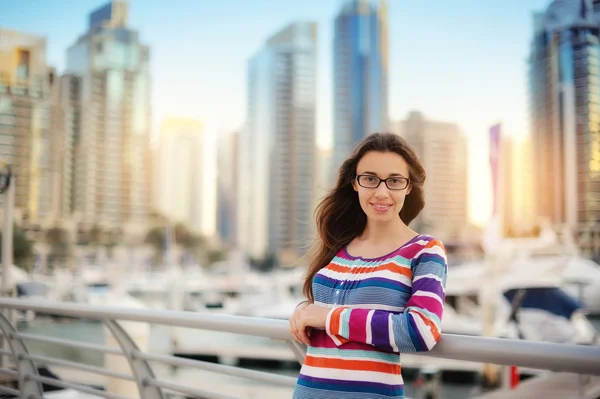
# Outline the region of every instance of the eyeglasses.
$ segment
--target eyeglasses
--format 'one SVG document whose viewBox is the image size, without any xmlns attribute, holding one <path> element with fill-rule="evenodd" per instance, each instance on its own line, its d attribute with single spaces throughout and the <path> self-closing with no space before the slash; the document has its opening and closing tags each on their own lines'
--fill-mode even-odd
<svg viewBox="0 0 600 399">
<path fill-rule="evenodd" d="M 409 178 L 399 177 L 390 177 L 386 179 L 380 179 L 379 177 L 372 175 L 358 175 L 356 178 L 359 185 L 365 188 L 378 188 L 382 182 L 385 182 L 386 187 L 391 190 L 402 190 L 406 188 L 410 182 Z"/>
</svg>

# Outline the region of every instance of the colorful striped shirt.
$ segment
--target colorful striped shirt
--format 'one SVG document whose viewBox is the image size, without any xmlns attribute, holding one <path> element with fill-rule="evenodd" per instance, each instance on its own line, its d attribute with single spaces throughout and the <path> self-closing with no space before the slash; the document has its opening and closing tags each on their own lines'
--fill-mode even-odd
<svg viewBox="0 0 600 399">
<path fill-rule="evenodd" d="M 447 271 L 446 253 L 442 243 L 429 236 L 419 235 L 393 252 L 378 258 L 366 258 L 350 255 L 345 247 L 340 250 L 328 265 L 317 273 L 312 284 L 315 304 L 331 308 L 327 318 L 325 330 L 312 330 L 305 361 L 301 369 L 293 396 L 294 399 L 343 399 L 404 398 L 404 386 L 401 374 L 400 353 L 428 351 L 436 344 L 440 336 Z"/>
</svg>

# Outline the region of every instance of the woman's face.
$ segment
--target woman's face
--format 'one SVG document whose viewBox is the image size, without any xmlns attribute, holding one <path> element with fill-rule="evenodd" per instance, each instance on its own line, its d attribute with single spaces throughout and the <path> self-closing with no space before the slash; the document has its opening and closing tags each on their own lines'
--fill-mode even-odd
<svg viewBox="0 0 600 399">
<path fill-rule="evenodd" d="M 409 172 L 409 166 L 403 157 L 394 152 L 387 152 L 369 151 L 358 162 L 356 173 L 358 177 L 353 182 L 354 189 L 358 194 L 360 204 L 368 219 L 375 221 L 391 221 L 397 218 L 403 206 L 405 198 L 410 192 L 412 185 L 408 184 Z M 384 179 L 389 179 L 386 186 Z"/>
</svg>

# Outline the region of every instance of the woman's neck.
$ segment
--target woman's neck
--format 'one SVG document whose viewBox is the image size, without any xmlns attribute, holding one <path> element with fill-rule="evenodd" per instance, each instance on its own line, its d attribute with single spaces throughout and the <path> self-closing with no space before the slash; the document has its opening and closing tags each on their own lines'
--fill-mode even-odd
<svg viewBox="0 0 600 399">
<path fill-rule="evenodd" d="M 387 222 L 381 222 L 367 221 L 367 224 L 362 234 L 358 238 L 360 241 L 380 244 L 387 243 L 396 243 L 405 239 L 407 240 L 413 237 L 407 237 L 414 235 L 414 232 L 404 224 L 400 218 L 396 220 Z"/>
</svg>

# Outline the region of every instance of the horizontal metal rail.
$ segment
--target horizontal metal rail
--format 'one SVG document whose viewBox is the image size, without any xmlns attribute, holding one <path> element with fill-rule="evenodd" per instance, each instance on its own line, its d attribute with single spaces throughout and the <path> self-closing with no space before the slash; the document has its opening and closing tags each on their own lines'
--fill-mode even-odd
<svg viewBox="0 0 600 399">
<path fill-rule="evenodd" d="M 142 353 L 144 352 L 134 352 L 134 357 L 142 359 L 164 363 L 176 366 L 200 369 L 206 371 L 216 372 L 242 378 L 246 378 L 266 383 L 292 387 L 296 385 L 297 378 L 270 373 L 252 370 L 202 361 L 187 359 L 173 356 Z"/>
<path fill-rule="evenodd" d="M 93 344 L 89 343 L 65 340 L 64 339 L 48 337 L 25 333 L 17 333 L 15 334 L 11 334 L 11 337 L 24 340 L 35 341 L 45 343 L 50 343 L 64 346 L 78 349 L 82 349 L 99 352 L 118 355 L 123 355 L 123 354 L 120 348 Z"/>
<path fill-rule="evenodd" d="M 87 372 L 130 381 L 135 381 L 135 378 L 131 375 L 99 367 L 77 362 L 37 355 L 23 354 L 25 355 L 20 355 L 20 358 L 31 360 L 39 364 L 52 364 L 65 367 L 78 369 Z"/>
<path fill-rule="evenodd" d="M 0 393 L 4 393 L 8 394 L 13 395 L 16 397 L 18 397 L 20 396 L 20 392 L 18 390 L 0 385 Z"/>
<path fill-rule="evenodd" d="M 31 310 L 37 312 L 63 316 L 101 320 L 123 320 L 165 325 L 234 333 L 272 338 L 286 341 L 292 339 L 287 326 L 287 322 L 282 320 L 214 314 L 206 314 L 194 312 L 145 309 L 131 309 L 114 306 L 98 306 L 58 302 L 0 298 L 0 308 Z"/>
<path fill-rule="evenodd" d="M 448 334 L 443 334 L 436 346 L 429 352 L 420 353 L 426 356 L 511 366 L 516 366 L 534 369 L 569 372 L 573 373 L 593 375 L 600 375 L 600 347 L 583 345 L 563 344 L 485 337 L 478 337 Z"/>
<path fill-rule="evenodd" d="M 201 389 L 193 388 L 179 384 L 157 379 L 149 379 L 144 381 L 148 385 L 160 388 L 163 388 L 172 391 L 181 393 L 195 397 L 199 397 L 205 399 L 241 399 L 239 398 L 214 392 L 206 391 Z"/>
<path fill-rule="evenodd" d="M 10 369 L 4 368 L 0 368 L 0 374 L 14 377 L 18 377 L 19 375 L 18 371 Z"/>
<path fill-rule="evenodd" d="M 558 371 L 594 375 L 600 375 L 600 347 L 591 346 L 559 344 L 505 339 L 443 334 L 438 344 L 429 352 L 421 352 L 420 355 L 466 361 L 518 366 L 534 369 Z M 192 328 L 266 337 L 288 341 L 292 341 L 287 321 L 281 320 L 190 312 L 143 309 L 128 309 L 120 307 L 93 306 L 80 304 L 0 298 L 0 308 L 31 310 L 35 312 L 105 321 L 112 320 L 122 320 Z M 25 339 L 32 338 L 28 334 L 14 334 L 14 336 Z M 54 342 L 74 346 L 71 342 L 53 339 Z M 91 344 L 75 344 L 84 349 L 91 349 Z M 106 348 L 96 346 L 99 351 Z M 120 354 L 120 350 L 116 349 L 116 354 Z"/>
<path fill-rule="evenodd" d="M 96 389 L 79 384 L 47 377 L 30 375 L 26 377 L 28 378 L 48 385 L 55 386 L 61 388 L 68 389 L 72 389 L 81 392 L 109 399 L 131 399 L 131 398 Z"/>
<path fill-rule="evenodd" d="M 10 351 L 5 350 L 1 349 L 0 350 L 0 356 L 13 356 L 12 352 Z"/>
</svg>

